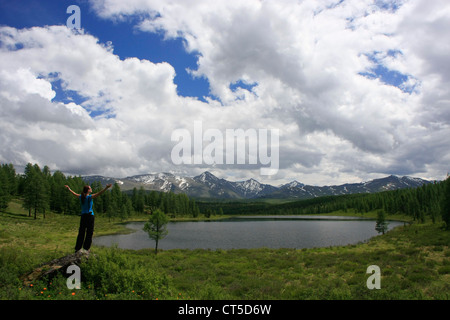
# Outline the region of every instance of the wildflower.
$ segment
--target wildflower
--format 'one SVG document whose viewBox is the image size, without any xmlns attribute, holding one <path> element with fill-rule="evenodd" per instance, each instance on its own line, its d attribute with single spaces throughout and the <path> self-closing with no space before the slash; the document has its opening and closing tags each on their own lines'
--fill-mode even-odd
<svg viewBox="0 0 450 320">
<path fill-rule="evenodd" d="M 72 292 L 72 296 L 76 295 L 75 294 L 75 292 Z"/>
</svg>

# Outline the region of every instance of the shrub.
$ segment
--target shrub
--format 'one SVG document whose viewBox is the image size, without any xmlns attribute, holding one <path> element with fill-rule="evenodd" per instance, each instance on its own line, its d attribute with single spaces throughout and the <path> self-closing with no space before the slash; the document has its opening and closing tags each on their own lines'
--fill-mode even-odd
<svg viewBox="0 0 450 320">
<path fill-rule="evenodd" d="M 164 298 L 170 295 L 169 285 L 167 277 L 156 272 L 149 266 L 142 262 L 140 263 L 131 259 L 117 248 L 112 248 L 97 254 L 82 265 L 82 283 L 89 286 L 94 289 L 97 298 L 113 297 L 123 299 L 129 299 L 133 298 L 146 299 Z"/>
</svg>

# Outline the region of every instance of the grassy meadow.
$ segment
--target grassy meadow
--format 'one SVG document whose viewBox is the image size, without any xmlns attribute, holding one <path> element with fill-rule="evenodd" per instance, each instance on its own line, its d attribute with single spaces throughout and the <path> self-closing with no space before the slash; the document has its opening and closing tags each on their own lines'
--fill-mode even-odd
<svg viewBox="0 0 450 320">
<path fill-rule="evenodd" d="M 154 249 L 136 250 L 124 250 L 116 248 L 91 247 L 92 257 L 81 266 L 81 290 L 68 290 L 64 275 L 38 281 L 31 286 L 24 286 L 19 277 L 45 262 L 72 253 L 78 229 L 79 216 L 73 216 L 47 213 L 45 220 L 41 215 L 35 220 L 22 208 L 20 202 L 13 201 L 5 212 L 0 212 L 0 300 L 102 300 L 107 299 L 136 300 L 197 300 L 238 299 L 267 300 L 348 299 L 352 300 L 381 299 L 448 300 L 450 291 L 450 231 L 443 231 L 441 223 L 408 224 L 371 239 L 367 242 L 354 245 L 307 249 L 275 249 L 197 250 L 173 250 L 161 251 L 155 256 Z M 123 221 L 97 216 L 94 236 L 127 231 Z M 381 270 L 381 289 L 368 290 L 366 283 L 369 276 L 366 272 L 369 265 L 378 265 Z M 134 219 L 145 220 L 143 215 Z"/>
</svg>

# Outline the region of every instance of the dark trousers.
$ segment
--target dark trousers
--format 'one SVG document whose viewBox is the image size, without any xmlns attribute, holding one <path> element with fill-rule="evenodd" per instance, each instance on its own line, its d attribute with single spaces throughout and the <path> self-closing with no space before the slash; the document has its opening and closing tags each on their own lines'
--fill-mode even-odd
<svg viewBox="0 0 450 320">
<path fill-rule="evenodd" d="M 88 214 L 82 214 L 80 220 L 79 232 L 77 238 L 75 249 L 76 252 L 82 248 L 86 250 L 89 250 L 92 243 L 92 239 L 94 228 L 94 215 Z"/>
</svg>

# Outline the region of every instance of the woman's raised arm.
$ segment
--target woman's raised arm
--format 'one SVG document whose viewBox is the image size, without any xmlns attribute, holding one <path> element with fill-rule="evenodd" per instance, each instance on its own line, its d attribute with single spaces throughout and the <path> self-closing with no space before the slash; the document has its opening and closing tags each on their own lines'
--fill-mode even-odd
<svg viewBox="0 0 450 320">
<path fill-rule="evenodd" d="M 112 186 L 112 184 L 108 184 L 105 188 L 97 193 L 96 193 L 92 195 L 92 198 L 95 198 L 99 196 L 105 192 L 106 190 Z"/>
<path fill-rule="evenodd" d="M 81 195 L 79 194 L 78 194 L 71 190 L 69 186 L 67 185 L 64 186 L 75 196 L 78 197 Z"/>
</svg>

